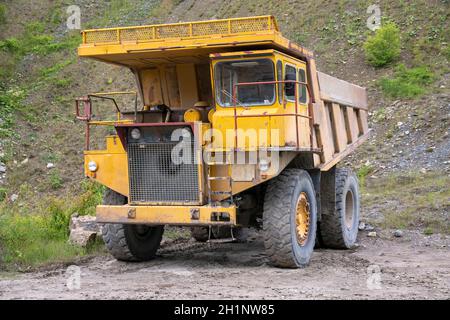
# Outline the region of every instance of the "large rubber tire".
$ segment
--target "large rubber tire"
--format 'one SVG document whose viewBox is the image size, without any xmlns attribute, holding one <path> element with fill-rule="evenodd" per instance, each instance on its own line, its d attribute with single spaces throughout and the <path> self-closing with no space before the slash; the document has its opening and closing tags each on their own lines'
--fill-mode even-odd
<svg viewBox="0 0 450 320">
<path fill-rule="evenodd" d="M 338 249 L 347 249 L 351 248 L 355 245 L 357 238 L 360 213 L 360 197 L 357 177 L 350 169 L 344 168 L 337 168 L 335 175 L 335 196 L 324 194 L 320 195 L 327 201 L 331 201 L 330 205 L 335 207 L 334 213 L 328 214 L 322 214 L 319 231 L 321 237 L 321 241 L 324 247 Z"/>
<path fill-rule="evenodd" d="M 126 261 L 148 261 L 155 257 L 161 241 L 164 230 L 164 226 L 153 226 L 126 224 L 117 224 L 105 223 L 102 229 L 102 236 L 108 250 L 117 260 Z M 103 204 L 110 205 L 122 205 L 127 203 L 126 197 L 114 191 L 107 189 L 104 195 Z"/>
<path fill-rule="evenodd" d="M 191 230 L 191 235 L 196 241 L 200 242 L 204 242 L 208 241 L 209 237 L 209 228 L 207 227 L 192 227 Z"/>
<path fill-rule="evenodd" d="M 314 248 L 317 228 L 317 205 L 313 183 L 310 176 L 307 171 L 299 169 L 289 169 L 284 170 L 279 176 L 269 181 L 264 201 L 263 222 L 264 243 L 266 251 L 272 265 L 279 267 L 290 268 L 296 268 L 308 265 Z M 309 204 L 309 229 L 307 235 L 306 241 L 301 245 L 297 239 L 296 226 L 296 213 L 297 203 L 301 194 L 306 194 L 307 200 Z"/>
</svg>

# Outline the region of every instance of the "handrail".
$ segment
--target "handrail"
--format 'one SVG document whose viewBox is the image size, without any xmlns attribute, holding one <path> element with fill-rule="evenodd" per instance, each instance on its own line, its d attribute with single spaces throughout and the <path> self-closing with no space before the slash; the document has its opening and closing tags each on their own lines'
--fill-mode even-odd
<svg viewBox="0 0 450 320">
<path fill-rule="evenodd" d="M 120 95 L 135 94 L 134 111 L 134 123 L 137 119 L 137 92 L 133 91 L 122 91 L 120 92 L 107 92 L 91 93 L 86 96 L 75 100 L 75 114 L 77 119 L 86 122 L 85 143 L 85 149 L 89 151 L 90 139 L 90 125 L 96 125 L 113 126 L 119 123 L 126 123 L 133 122 L 133 120 L 121 120 L 121 114 L 122 112 L 119 107 L 116 100 L 112 97 L 108 96 Z M 112 101 L 114 105 L 117 112 L 117 120 L 115 121 L 106 120 L 92 121 L 92 98 L 102 99 Z M 84 110 L 81 114 L 80 108 L 81 103 Z"/>
<path fill-rule="evenodd" d="M 135 122 L 137 119 L 137 92 L 135 91 L 118 91 L 116 92 L 103 92 L 87 94 L 89 98 L 92 97 L 100 99 L 108 100 L 113 101 L 114 104 L 116 108 L 118 115 L 118 121 L 120 121 L 120 114 L 122 113 L 115 99 L 108 96 L 121 95 L 128 95 L 132 94 L 135 95 L 134 100 L 134 110 Z"/>
</svg>

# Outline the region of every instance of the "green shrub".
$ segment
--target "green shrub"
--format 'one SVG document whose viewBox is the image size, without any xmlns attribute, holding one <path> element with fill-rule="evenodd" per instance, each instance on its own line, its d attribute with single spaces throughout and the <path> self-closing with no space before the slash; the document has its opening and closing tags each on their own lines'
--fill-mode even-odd
<svg viewBox="0 0 450 320">
<path fill-rule="evenodd" d="M 399 57 L 401 49 L 400 46 L 400 32 L 398 27 L 393 23 L 388 23 L 376 31 L 375 35 L 369 36 L 364 44 L 364 48 L 367 61 L 372 65 L 376 67 L 380 67 L 385 65 L 393 61 Z"/>
<path fill-rule="evenodd" d="M 49 180 L 51 188 L 55 190 L 60 189 L 63 185 L 64 181 L 60 175 L 60 173 L 59 172 L 55 170 L 56 171 L 52 171 L 49 177 Z"/>
<path fill-rule="evenodd" d="M 426 92 L 427 86 L 433 82 L 434 76 L 432 72 L 427 67 L 423 66 L 408 69 L 401 63 L 396 69 L 395 73 L 393 78 L 382 78 L 380 81 L 381 88 L 384 94 L 392 98 L 411 98 L 419 96 Z"/>
<path fill-rule="evenodd" d="M 357 175 L 359 179 L 361 187 L 364 188 L 365 186 L 366 177 L 373 172 L 374 168 L 370 165 L 365 164 L 357 171 Z"/>
</svg>

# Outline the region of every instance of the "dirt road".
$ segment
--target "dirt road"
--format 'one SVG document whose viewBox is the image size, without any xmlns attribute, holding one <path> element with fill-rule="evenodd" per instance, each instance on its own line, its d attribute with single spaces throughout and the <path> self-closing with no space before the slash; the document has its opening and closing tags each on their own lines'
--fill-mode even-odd
<svg viewBox="0 0 450 320">
<path fill-rule="evenodd" d="M 215 244 L 210 246 L 189 241 L 164 244 L 156 260 L 144 263 L 125 263 L 116 261 L 110 256 L 98 257 L 80 264 L 80 288 L 76 289 L 76 283 L 69 281 L 75 288 L 69 289 L 66 282 L 76 273 L 63 267 L 53 271 L 0 276 L 0 299 L 194 299 L 355 299 L 383 299 L 450 298 L 450 238 L 438 236 L 426 237 L 410 231 L 401 238 L 392 238 L 389 232 L 379 238 L 368 238 L 365 233 L 360 233 L 359 248 L 350 251 L 316 250 L 308 268 L 293 270 L 271 268 L 267 263 L 260 235 L 254 232 L 252 242 L 245 244 Z"/>
</svg>

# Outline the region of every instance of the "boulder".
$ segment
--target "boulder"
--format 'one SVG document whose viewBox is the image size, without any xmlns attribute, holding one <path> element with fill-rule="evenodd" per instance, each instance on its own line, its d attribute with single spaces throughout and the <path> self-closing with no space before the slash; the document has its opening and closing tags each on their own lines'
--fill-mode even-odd
<svg viewBox="0 0 450 320">
<path fill-rule="evenodd" d="M 76 213 L 71 216 L 69 226 L 70 232 L 69 241 L 70 243 L 84 247 L 95 241 L 98 236 L 101 240 L 101 225 L 97 224 L 95 216 L 80 216 Z"/>
<path fill-rule="evenodd" d="M 399 237 L 397 238 L 403 237 L 403 232 L 401 230 L 397 229 L 398 230 L 395 230 L 393 234 L 394 236 L 395 237 Z"/>
<path fill-rule="evenodd" d="M 82 229 L 75 229 L 70 231 L 69 242 L 75 245 L 82 246 L 80 247 L 85 247 L 94 242 L 97 236 L 97 233 L 91 231 L 87 231 Z"/>
</svg>

